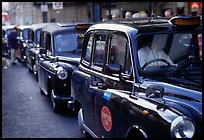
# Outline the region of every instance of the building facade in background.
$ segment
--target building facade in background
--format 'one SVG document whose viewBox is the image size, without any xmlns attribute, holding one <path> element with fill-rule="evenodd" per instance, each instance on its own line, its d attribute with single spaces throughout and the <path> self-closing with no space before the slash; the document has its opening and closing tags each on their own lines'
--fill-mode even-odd
<svg viewBox="0 0 204 140">
<path fill-rule="evenodd" d="M 164 11 L 169 8 L 173 9 L 175 15 L 202 15 L 202 2 L 8 2 L 8 9 L 6 10 L 2 9 L 2 24 L 3 22 L 3 12 L 8 14 L 7 20 L 10 24 L 23 25 L 29 25 L 37 23 L 48 22 L 60 22 L 64 23 L 71 22 L 95 22 L 100 21 L 105 18 L 115 13 L 119 14 L 122 19 L 125 15 L 125 11 L 131 11 L 132 13 L 137 12 L 144 11 L 150 16 L 164 16 Z"/>
</svg>

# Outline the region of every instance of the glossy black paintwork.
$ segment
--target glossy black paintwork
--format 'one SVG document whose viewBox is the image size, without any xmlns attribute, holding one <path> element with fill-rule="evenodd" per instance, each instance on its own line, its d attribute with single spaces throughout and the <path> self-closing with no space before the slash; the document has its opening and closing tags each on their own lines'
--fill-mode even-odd
<svg viewBox="0 0 204 140">
<path fill-rule="evenodd" d="M 47 52 L 46 54 L 39 54 L 38 63 L 38 78 L 40 89 L 44 91 L 47 95 L 50 95 L 52 90 L 54 91 L 54 95 L 57 96 L 53 99 L 58 102 L 72 101 L 71 92 L 71 86 L 70 88 L 71 82 L 71 76 L 73 71 L 76 70 L 80 60 L 81 54 L 81 52 L 64 52 L 60 53 L 56 51 L 53 44 L 55 44 L 54 40 L 53 38 L 58 35 L 65 34 L 84 34 L 87 29 L 83 29 L 81 30 L 75 29 L 75 25 L 78 24 L 78 23 L 74 24 L 70 24 L 70 26 L 64 27 L 63 27 L 58 24 L 54 24 L 47 26 L 46 27 L 42 29 L 42 31 L 41 35 L 50 35 L 51 39 L 51 49 L 46 48 Z M 60 67 L 67 71 L 68 75 L 66 79 L 62 80 L 58 78 L 57 73 L 59 67 Z M 45 47 L 44 44 L 40 43 L 40 47 Z M 42 40 L 48 38 L 46 38 L 41 37 L 41 42 L 43 42 Z M 88 24 L 90 23 L 85 23 Z M 49 50 L 49 55 L 48 53 Z"/>
<path fill-rule="evenodd" d="M 187 116 L 192 120 L 196 127 L 196 132 L 194 137 L 200 137 L 202 132 L 201 124 L 202 122 L 202 79 L 198 76 L 203 74 L 199 64 L 198 75 L 193 77 L 197 82 L 193 81 L 190 79 L 185 79 L 175 74 L 169 75 L 144 74 L 142 75 L 138 66 L 137 53 L 137 48 L 133 47 L 132 46 L 137 46 L 135 39 L 138 34 L 153 32 L 174 32 L 169 24 L 164 22 L 161 26 L 154 23 L 147 26 L 144 24 L 137 26 L 131 27 L 123 25 L 117 27 L 118 23 L 97 24 L 90 27 L 84 39 L 88 38 L 90 32 L 97 32 L 109 30 L 124 32 L 129 38 L 129 44 L 131 44 L 131 50 L 134 70 L 135 68 L 133 79 L 123 80 L 118 76 L 111 76 L 107 73 L 96 71 L 91 65 L 84 63 L 82 58 L 78 69 L 73 72 L 71 83 L 72 96 L 74 97 L 75 103 L 79 104 L 83 111 L 84 123 L 86 130 L 94 137 L 116 138 L 132 136 L 133 133 L 136 138 L 142 137 L 159 138 L 159 137 L 166 138 L 171 138 L 170 129 L 171 123 L 177 116 Z M 101 113 L 102 109 L 104 106 L 108 107 L 111 113 L 112 127 L 110 131 L 105 130 L 102 124 Z M 147 97 L 147 88 L 153 86 L 161 89 L 162 93 L 160 97 L 152 95 Z M 202 28 L 195 29 L 201 33 Z M 114 66 L 112 71 L 116 71 Z"/>
<path fill-rule="evenodd" d="M 26 54 L 25 50 L 26 52 L 26 47 L 28 43 L 28 33 L 30 29 L 31 26 L 27 25 L 21 25 L 17 27 L 19 30 L 18 35 L 19 41 L 19 45 L 21 52 L 21 61 L 27 62 L 26 61 Z"/>
<path fill-rule="evenodd" d="M 27 66 L 31 72 L 32 70 L 33 72 L 33 66 L 35 65 L 37 56 L 39 52 L 39 37 L 38 37 L 40 32 L 42 29 L 43 28 L 50 24 L 54 24 L 52 23 L 40 23 L 36 24 L 33 24 L 30 28 L 28 38 L 28 43 L 26 47 L 25 46 L 26 62 Z"/>
</svg>

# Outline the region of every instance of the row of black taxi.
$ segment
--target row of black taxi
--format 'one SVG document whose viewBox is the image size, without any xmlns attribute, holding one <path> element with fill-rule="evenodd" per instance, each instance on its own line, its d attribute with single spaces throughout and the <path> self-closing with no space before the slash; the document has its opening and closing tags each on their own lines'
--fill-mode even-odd
<svg viewBox="0 0 204 140">
<path fill-rule="evenodd" d="M 53 112 L 60 112 L 65 106 L 73 104 L 73 99 L 71 96 L 71 89 L 70 91 L 71 84 L 70 79 L 71 81 L 71 76 L 72 72 L 76 69 L 79 64 L 80 59 L 81 55 L 82 43 L 84 35 L 86 31 L 93 23 L 70 23 L 66 24 L 54 23 L 38 23 L 40 24 L 35 24 L 30 27 L 28 31 L 28 37 L 27 44 L 25 48 L 25 52 L 26 64 L 30 72 L 34 74 L 39 85 L 42 95 L 45 95 L 51 98 L 53 105 Z"/>
<path fill-rule="evenodd" d="M 169 19 L 161 18 L 135 19 L 129 19 L 109 21 L 95 24 L 89 27 L 92 24 L 71 25 L 53 24 L 41 29 L 39 40 L 39 47 L 34 47 L 37 52 L 35 56 L 26 56 L 33 59 L 34 66 L 30 67 L 37 76 L 38 81 L 42 94 L 49 95 L 53 103 L 53 108 L 56 113 L 64 106 L 67 106 L 78 114 L 78 123 L 83 136 L 90 135 L 97 138 L 200 138 L 202 135 L 202 23 L 200 17 L 179 16 Z M 61 30 L 64 26 L 70 27 L 68 34 Z M 64 40 L 67 45 L 62 46 Z M 64 36 L 68 39 L 63 40 Z M 86 31 L 82 31 L 85 27 Z"/>
</svg>

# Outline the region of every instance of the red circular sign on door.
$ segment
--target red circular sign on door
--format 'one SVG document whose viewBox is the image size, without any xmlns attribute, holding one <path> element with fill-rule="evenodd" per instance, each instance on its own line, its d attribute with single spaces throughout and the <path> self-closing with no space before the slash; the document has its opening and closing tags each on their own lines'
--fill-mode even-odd
<svg viewBox="0 0 204 140">
<path fill-rule="evenodd" d="M 112 127 L 112 119 L 111 114 L 109 110 L 106 106 L 103 106 L 101 110 L 101 119 L 103 126 L 106 131 L 110 131 Z"/>
</svg>

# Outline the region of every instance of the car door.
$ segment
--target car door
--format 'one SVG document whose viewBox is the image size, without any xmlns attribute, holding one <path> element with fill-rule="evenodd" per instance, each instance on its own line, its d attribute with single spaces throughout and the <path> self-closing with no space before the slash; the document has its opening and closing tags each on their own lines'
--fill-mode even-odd
<svg viewBox="0 0 204 140">
<path fill-rule="evenodd" d="M 82 95 L 83 94 L 84 99 L 82 99 L 82 106 L 84 118 L 84 122 L 87 127 L 95 134 L 98 135 L 97 120 L 95 112 L 95 106 L 96 106 L 95 102 L 95 98 L 97 90 L 97 86 L 99 78 L 97 73 L 101 73 L 103 64 L 104 63 L 105 53 L 105 46 L 106 34 L 108 34 L 104 32 L 102 33 L 97 33 L 93 35 L 93 34 L 90 35 L 88 40 L 86 52 L 84 60 L 85 60 L 88 58 L 90 61 L 92 49 L 95 55 L 95 60 L 92 65 L 92 63 L 90 63 L 90 70 L 92 71 L 84 71 L 86 74 L 82 76 L 84 77 L 82 81 L 84 84 L 83 91 Z M 93 44 L 93 48 L 92 46 Z"/>
<path fill-rule="evenodd" d="M 48 78 L 50 74 L 51 72 L 52 74 L 52 70 L 50 66 L 50 61 L 49 57 L 50 58 L 52 54 L 51 39 L 51 34 L 47 33 L 41 35 L 45 36 L 44 37 L 42 42 L 41 40 L 41 47 L 45 47 L 47 51 L 47 53 L 46 54 L 42 54 L 42 56 L 39 60 L 39 68 L 38 70 L 39 74 L 38 79 L 39 77 L 39 85 L 41 89 L 46 93 L 44 94 L 49 94 L 48 91 L 48 86 L 47 88 L 48 84 L 47 85 L 48 81 Z"/>
<path fill-rule="evenodd" d="M 132 71 L 130 57 L 128 42 L 126 37 L 125 34 L 118 32 L 114 32 L 109 34 L 108 41 L 108 48 L 105 60 L 106 65 L 107 64 L 120 64 L 122 67 L 122 74 L 121 76 L 127 81 L 123 81 L 123 83 L 117 74 L 113 75 L 105 73 L 102 73 L 102 75 L 99 75 L 98 81 L 99 81 L 95 89 L 96 94 L 95 101 L 96 106 L 95 107 L 95 112 L 97 121 L 98 131 L 99 129 L 98 135 L 101 137 L 122 137 L 120 119 L 122 114 L 121 113 L 121 104 L 124 100 L 123 97 L 129 95 L 131 92 L 133 85 L 132 75 Z M 95 61 L 94 57 L 92 61 Z"/>
<path fill-rule="evenodd" d="M 29 29 L 28 38 L 28 43 L 26 47 L 25 53 L 26 53 L 27 62 L 27 66 L 31 68 L 32 68 L 32 57 L 31 53 L 32 53 L 31 49 L 33 48 L 35 40 L 34 41 L 35 31 L 36 30 L 32 29 L 30 31 Z"/>
</svg>

